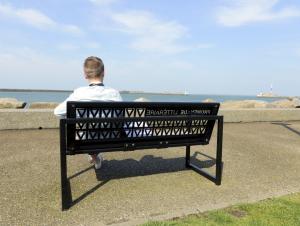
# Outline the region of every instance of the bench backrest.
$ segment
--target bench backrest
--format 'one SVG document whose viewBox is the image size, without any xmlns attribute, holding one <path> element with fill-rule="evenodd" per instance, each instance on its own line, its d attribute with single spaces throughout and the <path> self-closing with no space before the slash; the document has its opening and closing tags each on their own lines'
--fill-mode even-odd
<svg viewBox="0 0 300 226">
<path fill-rule="evenodd" d="M 95 121 L 85 121 L 67 125 L 67 148 L 75 153 L 77 151 L 82 153 L 82 150 L 90 150 L 95 149 L 100 151 L 121 150 L 128 150 L 146 148 L 158 148 L 187 145 L 192 144 L 208 144 L 214 127 L 215 120 L 200 119 L 201 115 L 212 116 L 217 115 L 219 107 L 219 103 L 185 103 L 181 102 L 177 103 L 171 102 L 67 102 L 67 118 L 78 119 L 92 118 Z"/>
</svg>

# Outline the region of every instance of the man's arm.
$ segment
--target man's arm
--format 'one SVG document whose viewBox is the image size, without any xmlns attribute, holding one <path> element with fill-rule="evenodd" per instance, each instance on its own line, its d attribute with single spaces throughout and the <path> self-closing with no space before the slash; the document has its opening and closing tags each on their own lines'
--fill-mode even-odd
<svg viewBox="0 0 300 226">
<path fill-rule="evenodd" d="M 116 91 L 116 93 L 114 97 L 114 101 L 123 101 L 123 100 L 119 92 L 120 91 Z"/>
<path fill-rule="evenodd" d="M 54 110 L 54 114 L 57 116 L 61 117 L 66 115 L 66 105 L 68 101 L 75 101 L 74 93 L 72 93 L 68 98 L 57 106 Z"/>
</svg>

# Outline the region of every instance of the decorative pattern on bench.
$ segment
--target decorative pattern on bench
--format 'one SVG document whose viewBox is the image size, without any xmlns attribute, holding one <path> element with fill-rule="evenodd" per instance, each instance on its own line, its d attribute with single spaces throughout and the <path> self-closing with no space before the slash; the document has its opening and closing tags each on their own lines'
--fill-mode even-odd
<svg viewBox="0 0 300 226">
<path fill-rule="evenodd" d="M 193 136 L 206 135 L 208 120 L 192 119 L 187 119 L 187 117 L 177 118 L 172 120 L 167 118 L 160 120 L 142 120 L 146 117 L 157 116 L 182 116 L 198 114 L 205 115 L 210 115 L 212 110 L 181 110 L 168 108 L 159 110 L 148 108 L 76 108 L 76 118 L 99 118 L 104 119 L 119 118 L 124 118 L 124 121 L 105 121 L 98 123 L 76 123 L 75 132 L 76 133 L 75 140 L 113 140 L 117 138 L 127 137 L 134 138 L 141 138 L 160 137 Z M 131 118 L 131 121 L 126 121 L 126 119 Z"/>
</svg>

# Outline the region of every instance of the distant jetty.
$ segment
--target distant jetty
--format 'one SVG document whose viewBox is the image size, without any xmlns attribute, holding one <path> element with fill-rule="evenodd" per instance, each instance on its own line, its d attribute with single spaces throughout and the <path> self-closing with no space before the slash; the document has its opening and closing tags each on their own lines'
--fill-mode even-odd
<svg viewBox="0 0 300 226">
<path fill-rule="evenodd" d="M 273 93 L 273 86 L 271 83 L 270 87 L 270 91 L 268 92 L 259 92 L 261 93 L 257 94 L 257 97 L 268 98 L 291 98 L 287 96 L 281 96 Z"/>
<path fill-rule="evenodd" d="M 72 92 L 72 90 L 52 90 L 48 89 L 50 90 L 46 89 L 10 89 L 2 88 L 1 90 L 0 88 L 0 92 Z"/>
<path fill-rule="evenodd" d="M 188 93 L 186 92 L 156 92 L 138 91 L 133 91 L 123 90 L 119 92 L 122 94 L 143 94 L 160 95 L 188 95 Z M 68 93 L 73 91 L 71 90 L 61 90 L 43 89 L 14 89 L 2 88 L 1 90 L 0 88 L 0 92 L 68 92 Z"/>
<path fill-rule="evenodd" d="M 185 92 L 155 92 L 139 91 L 131 91 L 123 90 L 119 92 L 122 94 L 143 94 L 158 95 L 189 95 Z"/>
<path fill-rule="evenodd" d="M 270 92 L 266 92 L 268 93 L 260 93 L 256 96 L 258 97 L 265 98 L 290 98 L 292 97 L 286 96 L 282 96 L 274 94 Z"/>
</svg>

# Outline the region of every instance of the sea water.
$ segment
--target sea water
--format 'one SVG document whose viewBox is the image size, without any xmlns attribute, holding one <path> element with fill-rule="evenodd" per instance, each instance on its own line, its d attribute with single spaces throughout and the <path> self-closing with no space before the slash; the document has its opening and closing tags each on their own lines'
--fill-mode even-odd
<svg viewBox="0 0 300 226">
<path fill-rule="evenodd" d="M 159 102 L 200 102 L 207 99 L 211 99 L 217 102 L 222 102 L 231 100 L 235 101 L 236 100 L 260 100 L 270 102 L 281 99 L 277 97 L 271 98 L 266 98 L 253 96 L 235 95 L 217 95 L 211 94 L 213 95 L 203 94 L 189 94 L 185 95 L 181 94 L 159 94 L 137 93 L 120 93 L 124 101 L 133 101 L 139 98 L 144 98 L 150 101 Z M 50 91 L 52 92 L 42 91 L 44 92 L 38 91 L 21 91 L 23 92 L 17 91 L 0 91 L 0 98 L 15 98 L 19 100 L 27 103 L 38 102 L 61 102 L 69 96 L 71 92 L 66 92 L 68 91 L 62 92 L 60 91 L 56 92 Z"/>
</svg>

